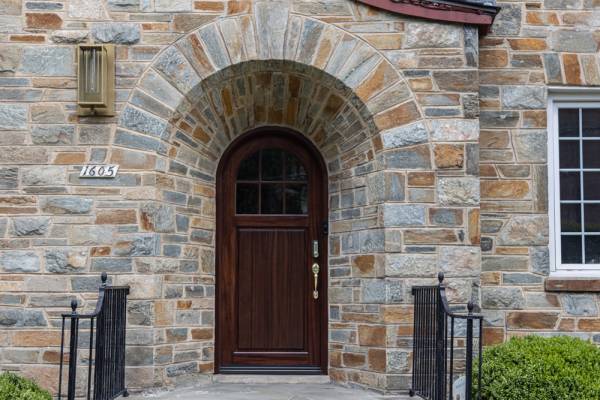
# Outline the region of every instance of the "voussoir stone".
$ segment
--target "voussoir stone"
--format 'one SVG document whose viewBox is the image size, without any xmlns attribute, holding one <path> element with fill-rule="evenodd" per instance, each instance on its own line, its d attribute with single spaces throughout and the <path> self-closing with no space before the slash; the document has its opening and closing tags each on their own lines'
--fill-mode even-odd
<svg viewBox="0 0 600 400">
<path fill-rule="evenodd" d="M 16 236 L 42 236 L 46 234 L 50 226 L 51 221 L 49 217 L 18 217 L 13 219 L 13 231 Z"/>
<path fill-rule="evenodd" d="M 83 271 L 86 266 L 87 258 L 87 252 L 85 249 L 67 248 L 59 249 L 46 250 L 44 257 L 45 257 L 46 272 L 59 273 L 70 273 Z"/>
<path fill-rule="evenodd" d="M 108 23 L 95 23 L 92 27 L 92 35 L 96 41 L 103 43 L 132 44 L 139 42 L 140 38 L 140 28 L 139 24 L 133 23 L 112 22 Z"/>
<path fill-rule="evenodd" d="M 11 273 L 26 272 L 38 272 L 40 269 L 40 261 L 35 252 L 29 251 L 4 251 L 0 253 L 0 270 Z"/>
</svg>

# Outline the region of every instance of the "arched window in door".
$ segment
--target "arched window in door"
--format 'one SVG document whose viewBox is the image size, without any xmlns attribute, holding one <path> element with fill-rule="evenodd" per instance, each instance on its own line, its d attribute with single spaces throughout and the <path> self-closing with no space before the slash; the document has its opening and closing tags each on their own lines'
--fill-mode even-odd
<svg viewBox="0 0 600 400">
<path fill-rule="evenodd" d="M 241 162 L 238 170 L 236 182 L 236 214 L 308 214 L 308 176 L 305 168 L 297 157 L 292 154 L 281 149 L 273 148 L 266 148 L 258 151 L 248 157 Z"/>
</svg>

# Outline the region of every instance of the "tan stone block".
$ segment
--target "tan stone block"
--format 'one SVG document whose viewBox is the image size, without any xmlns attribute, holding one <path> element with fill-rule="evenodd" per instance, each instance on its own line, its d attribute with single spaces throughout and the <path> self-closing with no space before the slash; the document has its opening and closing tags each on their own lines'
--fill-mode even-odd
<svg viewBox="0 0 600 400">
<path fill-rule="evenodd" d="M 329 354 L 330 366 L 333 367 L 342 367 L 342 353 L 339 351 L 330 351 Z"/>
<path fill-rule="evenodd" d="M 453 243 L 457 243 L 457 237 L 454 230 L 446 229 L 411 229 L 404 232 L 405 243 L 410 244 L 430 244 Z"/>
<path fill-rule="evenodd" d="M 501 131 L 481 130 L 480 135 L 480 144 L 481 148 L 489 149 L 498 148 L 505 148 L 509 147 L 510 141 L 510 136 L 508 131 Z"/>
<path fill-rule="evenodd" d="M 480 177 L 497 177 L 498 175 L 494 166 L 492 165 L 480 165 Z"/>
<path fill-rule="evenodd" d="M 433 82 L 431 78 L 425 77 L 423 78 L 418 78 L 410 79 L 409 78 L 408 83 L 411 89 L 415 91 L 429 91 L 433 89 Z"/>
<path fill-rule="evenodd" d="M 363 354 L 349 353 L 343 353 L 342 358 L 343 365 L 347 367 L 353 367 L 355 368 L 364 366 L 366 359 L 365 355 Z"/>
<path fill-rule="evenodd" d="M 480 80 L 480 84 L 487 85 L 516 85 L 523 84 L 527 83 L 528 79 L 528 74 L 524 74 L 522 70 L 495 70 L 491 71 L 487 70 L 481 70 L 479 76 Z"/>
<path fill-rule="evenodd" d="M 114 210 L 111 209 L 107 210 L 97 210 L 95 224 L 137 224 L 137 215 L 136 210 L 127 209 L 123 210 L 119 209 Z"/>
<path fill-rule="evenodd" d="M 480 244 L 481 233 L 480 230 L 480 209 L 473 209 L 469 211 L 468 218 L 468 224 L 469 222 L 468 228 L 469 240 L 471 244 Z"/>
<path fill-rule="evenodd" d="M 528 11 L 526 15 L 526 22 L 531 25 L 560 25 L 560 22 L 556 13 L 554 12 L 529 11 Z"/>
<path fill-rule="evenodd" d="M 365 276 L 370 277 L 375 276 L 375 255 L 361 255 L 359 256 L 352 257 L 353 276 L 357 276 L 361 277 Z"/>
<path fill-rule="evenodd" d="M 171 301 L 154 301 L 155 319 L 155 326 L 166 326 L 173 325 L 174 321 L 175 311 L 174 303 Z"/>
<path fill-rule="evenodd" d="M 398 33 L 383 33 L 381 34 L 368 34 L 362 35 L 362 38 L 376 48 L 382 50 L 392 50 L 401 49 L 402 43 L 403 35 Z"/>
<path fill-rule="evenodd" d="M 462 168 L 464 163 L 464 145 L 443 144 L 439 144 L 434 146 L 434 157 L 436 166 L 443 169 L 452 168 Z"/>
<path fill-rule="evenodd" d="M 12 35 L 10 36 L 10 40 L 11 42 L 24 43 L 44 43 L 46 39 L 46 37 L 42 35 Z"/>
<path fill-rule="evenodd" d="M 386 327 L 382 325 L 358 325 L 358 332 L 359 344 L 362 346 L 385 346 L 386 338 Z"/>
<path fill-rule="evenodd" d="M 384 61 L 380 63 L 370 76 L 357 87 L 356 91 L 356 95 L 364 101 L 366 101 L 382 90 L 391 86 L 394 81 L 398 80 L 398 73 L 393 69 L 389 63 Z"/>
<path fill-rule="evenodd" d="M 581 69 L 577 54 L 562 54 L 562 60 L 564 68 L 566 80 L 568 84 L 578 85 L 582 85 L 581 73 Z"/>
<path fill-rule="evenodd" d="M 156 156 L 154 155 L 141 152 L 117 148 L 116 147 L 112 149 L 112 151 L 110 162 L 119 165 L 121 169 L 130 169 L 151 170 L 155 168 Z"/>
<path fill-rule="evenodd" d="M 507 316 L 507 327 L 514 329 L 550 330 L 553 330 L 555 327 L 558 320 L 558 313 L 554 312 L 509 312 Z"/>
<path fill-rule="evenodd" d="M 142 23 L 141 26 L 143 31 L 147 31 L 164 32 L 169 31 L 170 27 L 168 23 L 164 22 L 154 22 L 150 23 Z"/>
<path fill-rule="evenodd" d="M 375 323 L 380 322 L 380 315 L 378 314 L 369 313 L 347 312 L 342 312 L 342 321 L 347 322 L 356 322 L 371 323 Z"/>
<path fill-rule="evenodd" d="M 220 1 L 195 1 L 194 4 L 194 10 L 197 10 L 203 12 L 213 12 L 220 13 L 224 11 L 225 9 L 225 3 Z"/>
<path fill-rule="evenodd" d="M 545 110 L 528 110 L 523 112 L 522 117 L 522 126 L 525 128 L 545 128 L 547 125 L 547 114 Z"/>
<path fill-rule="evenodd" d="M 191 330 L 191 335 L 193 340 L 199 340 L 204 341 L 213 339 L 213 329 L 211 328 L 195 328 Z"/>
<path fill-rule="evenodd" d="M 414 101 L 410 101 L 399 105 L 389 110 L 383 112 L 375 116 L 375 122 L 379 129 L 384 130 L 399 126 L 405 125 L 420 118 L 420 113 Z"/>
<path fill-rule="evenodd" d="M 111 250 L 111 248 L 107 246 L 104 246 L 100 247 L 92 247 L 90 251 L 91 256 L 93 257 L 106 256 L 110 254 Z"/>
<path fill-rule="evenodd" d="M 575 331 L 575 319 L 573 318 L 562 318 L 559 322 L 558 330 L 561 331 Z"/>
<path fill-rule="evenodd" d="M 525 199 L 530 193 L 529 181 L 520 180 L 481 180 L 481 197 L 487 199 Z"/>
<path fill-rule="evenodd" d="M 427 187 L 434 186 L 435 182 L 435 173 L 431 172 L 409 172 L 408 175 L 408 185 L 411 186 Z"/>
<path fill-rule="evenodd" d="M 380 372 L 385 372 L 386 368 L 387 361 L 386 352 L 384 349 L 369 349 L 367 354 L 368 356 L 368 368 L 373 371 Z"/>
<path fill-rule="evenodd" d="M 492 286 L 496 286 L 501 284 L 501 278 L 502 276 L 500 272 L 482 272 L 480 276 L 481 284 L 481 285 Z"/>
<path fill-rule="evenodd" d="M 80 164 L 85 162 L 86 154 L 84 153 L 66 152 L 64 153 L 57 153 L 54 160 L 54 164 L 65 165 Z"/>
<path fill-rule="evenodd" d="M 38 347 L 59 346 L 61 340 L 60 331 L 39 330 L 32 331 L 18 331 L 13 334 L 12 342 L 14 347 Z"/>
<path fill-rule="evenodd" d="M 58 14 L 50 13 L 26 13 L 26 25 L 28 28 L 43 29 L 60 29 L 62 26 L 62 18 Z"/>
<path fill-rule="evenodd" d="M 600 331 L 600 320 L 599 318 L 595 318 L 593 319 L 580 319 L 578 323 L 578 330 L 586 332 L 596 332 Z"/>
<path fill-rule="evenodd" d="M 228 15 L 239 14 L 249 13 L 251 10 L 252 2 L 247 0 L 233 0 L 231 1 L 227 1 L 227 13 Z"/>
<path fill-rule="evenodd" d="M 508 39 L 509 45 L 513 50 L 528 51 L 537 51 L 546 50 L 547 46 L 545 39 L 529 38 L 517 38 L 513 39 Z"/>
<path fill-rule="evenodd" d="M 413 322 L 413 307 L 405 305 L 386 305 L 382 306 L 383 310 L 383 314 L 384 322 L 388 323 L 399 324 L 408 324 Z"/>
<path fill-rule="evenodd" d="M 484 346 L 489 346 L 502 343 L 504 342 L 504 329 L 502 328 L 484 327 L 483 332 L 483 342 Z"/>
<path fill-rule="evenodd" d="M 331 26 L 328 26 L 322 34 L 321 39 L 315 54 L 312 64 L 316 67 L 320 69 L 324 69 L 331 56 L 336 45 L 342 37 L 343 33 L 338 29 Z"/>
<path fill-rule="evenodd" d="M 499 68 L 506 67 L 508 63 L 508 54 L 506 50 L 500 49 L 481 49 L 479 57 L 480 68 Z"/>
</svg>

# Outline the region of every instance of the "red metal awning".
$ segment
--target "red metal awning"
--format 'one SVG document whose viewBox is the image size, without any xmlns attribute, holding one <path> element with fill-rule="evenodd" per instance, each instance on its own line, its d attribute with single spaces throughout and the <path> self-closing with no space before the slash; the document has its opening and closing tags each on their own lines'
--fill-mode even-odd
<svg viewBox="0 0 600 400">
<path fill-rule="evenodd" d="M 483 4 L 459 0 L 449 1 L 415 0 L 356 0 L 362 3 L 391 12 L 406 15 L 441 21 L 454 22 L 477 25 L 488 27 L 492 24 L 500 8 L 494 5 Z"/>
</svg>

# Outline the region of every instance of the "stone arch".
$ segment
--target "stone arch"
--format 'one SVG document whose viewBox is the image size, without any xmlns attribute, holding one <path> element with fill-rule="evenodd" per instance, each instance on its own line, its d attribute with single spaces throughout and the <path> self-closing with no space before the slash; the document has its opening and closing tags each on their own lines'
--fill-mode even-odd
<svg viewBox="0 0 600 400">
<path fill-rule="evenodd" d="M 330 237 L 330 269 L 336 269 L 330 281 L 331 326 L 340 321 L 334 309 L 350 304 L 359 312 L 369 312 L 378 300 L 358 298 L 352 290 L 355 283 L 345 284 L 342 279 L 351 277 L 349 264 L 356 265 L 368 279 L 382 277 L 374 270 L 382 268 L 386 239 L 381 204 L 387 200 L 402 200 L 394 192 L 393 176 L 386 173 L 386 168 L 431 169 L 429 135 L 411 91 L 401 75 L 385 57 L 363 40 L 333 25 L 307 17 L 291 14 L 284 3 L 278 8 L 267 2 L 255 4 L 253 14 L 230 17 L 207 24 L 186 35 L 157 55 L 135 86 L 121 112 L 113 142 L 112 160 L 121 164 L 122 170 L 143 169 L 147 171 L 143 184 L 154 188 L 134 195 L 147 200 L 141 207 L 142 229 L 161 234 L 159 259 L 180 259 L 179 263 L 156 262 L 155 272 L 188 274 L 172 282 L 187 285 L 180 291 L 165 288 L 160 307 L 173 310 L 180 305 L 167 305 L 181 297 L 203 297 L 196 305 L 210 314 L 214 292 L 215 175 L 219 159 L 233 139 L 247 130 L 264 125 L 287 126 L 305 134 L 321 152 L 329 171 Z M 360 375 L 336 362 L 332 354 L 330 375 L 341 382 L 350 380 L 372 387 L 385 387 L 385 373 L 366 365 Z M 197 366 L 200 372 L 212 370 L 212 322 L 203 318 L 189 323 L 191 330 L 186 340 L 199 341 L 203 357 Z M 331 336 L 358 343 L 356 325 Z M 179 371 L 176 366 L 165 367 L 168 378 L 170 371 Z M 371 279 L 367 284 L 380 285 L 383 280 Z M 409 150 L 397 149 L 409 145 Z"/>
</svg>

